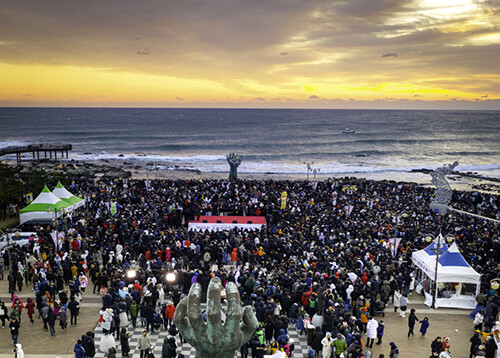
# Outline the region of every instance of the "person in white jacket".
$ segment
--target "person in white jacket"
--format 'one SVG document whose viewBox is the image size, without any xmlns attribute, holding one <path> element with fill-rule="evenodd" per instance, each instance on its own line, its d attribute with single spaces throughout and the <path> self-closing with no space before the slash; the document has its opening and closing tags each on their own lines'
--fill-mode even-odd
<svg viewBox="0 0 500 358">
<path fill-rule="evenodd" d="M 16 346 L 15 350 L 14 348 L 15 358 L 24 358 L 24 352 L 20 343 L 17 343 Z"/>
<path fill-rule="evenodd" d="M 373 348 L 373 344 L 375 339 L 377 336 L 377 329 L 379 325 L 377 321 L 374 317 L 371 317 L 367 323 L 366 329 L 367 331 L 367 342 L 366 346 L 370 348 Z"/>
<path fill-rule="evenodd" d="M 330 332 L 327 332 L 325 337 L 321 340 L 322 348 L 322 357 L 324 358 L 328 358 L 331 356 L 332 350 L 332 346 L 333 340 Z"/>
<path fill-rule="evenodd" d="M 398 288 L 394 293 L 394 312 L 397 312 L 397 310 L 400 306 L 400 301 L 402 296 Z"/>
</svg>

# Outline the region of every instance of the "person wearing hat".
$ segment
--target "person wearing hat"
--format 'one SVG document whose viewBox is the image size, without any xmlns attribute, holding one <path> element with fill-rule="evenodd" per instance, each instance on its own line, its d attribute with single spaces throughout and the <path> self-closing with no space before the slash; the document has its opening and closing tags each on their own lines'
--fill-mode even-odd
<svg viewBox="0 0 500 358">
<path fill-rule="evenodd" d="M 151 348 L 151 344 L 149 334 L 148 336 L 147 330 L 143 330 L 141 335 L 138 341 L 138 347 L 140 351 L 140 358 L 143 358 L 148 350 Z"/>
</svg>

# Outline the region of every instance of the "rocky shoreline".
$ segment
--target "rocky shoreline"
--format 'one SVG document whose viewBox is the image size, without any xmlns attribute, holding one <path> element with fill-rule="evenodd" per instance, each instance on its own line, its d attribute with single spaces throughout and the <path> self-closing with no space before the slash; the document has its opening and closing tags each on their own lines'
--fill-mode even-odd
<svg viewBox="0 0 500 358">
<path fill-rule="evenodd" d="M 146 163 L 142 165 L 135 165 L 129 162 L 114 162 L 106 160 L 92 162 L 88 161 L 78 161 L 74 159 L 59 161 L 45 159 L 41 160 L 32 160 L 24 161 L 20 166 L 23 170 L 40 170 L 50 173 L 59 173 L 68 177 L 107 178 L 136 179 L 228 179 L 228 172 L 202 172 L 185 168 L 175 167 L 152 170 L 154 163 Z M 387 180 L 391 181 L 411 183 L 427 186 L 432 186 L 429 173 L 430 169 L 423 168 L 413 170 L 409 172 L 359 173 L 339 174 L 335 175 L 327 174 L 317 174 L 317 180 L 325 180 L 329 178 L 354 178 L 381 181 Z M 472 172 L 461 172 L 455 171 L 447 178 L 453 190 L 470 191 L 478 191 L 493 194 L 500 195 L 500 180 L 496 178 L 491 178 Z M 306 180 L 306 174 L 255 173 L 239 173 L 240 179 L 257 180 Z M 16 162 L 9 162 L 13 166 L 18 166 Z M 310 180 L 313 180 L 313 176 L 309 175 Z"/>
</svg>

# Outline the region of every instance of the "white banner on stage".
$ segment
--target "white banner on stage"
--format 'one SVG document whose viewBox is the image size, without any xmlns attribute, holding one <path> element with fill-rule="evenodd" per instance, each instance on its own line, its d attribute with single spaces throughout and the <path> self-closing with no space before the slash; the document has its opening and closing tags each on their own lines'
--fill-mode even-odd
<svg viewBox="0 0 500 358">
<path fill-rule="evenodd" d="M 258 230 L 264 225 L 260 224 L 240 224 L 212 223 L 208 223 L 190 222 L 187 228 L 191 231 L 206 231 L 204 230 L 213 231 L 231 230 L 235 228 L 251 230 Z"/>
</svg>

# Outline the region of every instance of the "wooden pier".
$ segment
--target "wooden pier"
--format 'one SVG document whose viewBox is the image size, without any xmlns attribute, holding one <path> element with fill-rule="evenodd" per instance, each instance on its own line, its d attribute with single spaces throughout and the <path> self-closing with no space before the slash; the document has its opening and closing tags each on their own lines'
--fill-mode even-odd
<svg viewBox="0 0 500 358">
<path fill-rule="evenodd" d="M 0 148 L 0 156 L 10 154 L 16 154 L 17 162 L 19 164 L 21 163 L 22 153 L 32 153 L 33 159 L 40 160 L 40 152 L 44 152 L 44 157 L 47 158 L 47 151 L 49 154 L 49 158 L 56 160 L 58 159 L 58 153 L 61 152 L 60 158 L 65 159 L 63 158 L 69 159 L 68 151 L 73 149 L 71 144 L 56 144 L 42 143 L 40 144 L 31 144 L 24 146 L 12 146 L 4 148 Z"/>
</svg>

